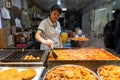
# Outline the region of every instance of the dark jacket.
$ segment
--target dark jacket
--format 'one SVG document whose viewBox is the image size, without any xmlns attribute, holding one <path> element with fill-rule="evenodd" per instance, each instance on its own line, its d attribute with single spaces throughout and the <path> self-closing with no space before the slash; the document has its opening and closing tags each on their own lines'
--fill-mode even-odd
<svg viewBox="0 0 120 80">
<path fill-rule="evenodd" d="M 116 20 L 113 20 L 109 22 L 105 25 L 103 35 L 104 33 L 104 43 L 106 47 L 107 48 L 114 49 L 114 31 L 116 23 Z"/>
<path fill-rule="evenodd" d="M 119 39 L 120 39 L 120 14 L 119 14 L 116 20 L 116 26 L 114 32 L 114 38 L 115 48 L 117 48 Z"/>
</svg>

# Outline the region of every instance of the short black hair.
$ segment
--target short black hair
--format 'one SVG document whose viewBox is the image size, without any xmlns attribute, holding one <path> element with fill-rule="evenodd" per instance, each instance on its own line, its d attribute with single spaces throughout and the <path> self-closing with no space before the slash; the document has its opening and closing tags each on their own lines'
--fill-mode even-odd
<svg viewBox="0 0 120 80">
<path fill-rule="evenodd" d="M 55 10 L 56 10 L 61 14 L 62 11 L 59 5 L 55 4 L 56 5 L 53 5 L 50 9 L 51 12 Z"/>
<path fill-rule="evenodd" d="M 115 20 L 120 12 L 120 9 L 116 9 L 114 13 L 113 14 Z"/>
</svg>

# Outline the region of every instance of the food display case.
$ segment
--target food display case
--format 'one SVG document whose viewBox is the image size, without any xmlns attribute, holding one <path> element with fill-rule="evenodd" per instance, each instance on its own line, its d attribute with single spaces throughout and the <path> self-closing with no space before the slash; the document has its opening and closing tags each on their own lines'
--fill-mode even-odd
<svg viewBox="0 0 120 80">
<path fill-rule="evenodd" d="M 58 56 L 58 58 L 56 59 L 54 59 L 51 53 L 49 55 L 47 63 L 48 61 L 48 68 L 51 69 L 52 67 L 64 64 L 74 64 L 84 66 L 92 70 L 92 71 L 96 71 L 99 66 L 104 65 L 111 64 L 115 64 L 120 65 L 120 58 L 114 54 L 111 53 L 104 49 L 94 48 L 62 48 L 58 49 L 54 49 L 54 51 Z"/>
</svg>

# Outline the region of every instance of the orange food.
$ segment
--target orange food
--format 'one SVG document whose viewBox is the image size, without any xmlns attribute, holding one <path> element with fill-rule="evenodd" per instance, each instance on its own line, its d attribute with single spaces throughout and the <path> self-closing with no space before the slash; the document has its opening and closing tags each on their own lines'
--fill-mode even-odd
<svg viewBox="0 0 120 80">
<path fill-rule="evenodd" d="M 120 80 L 120 66 L 106 65 L 108 66 L 103 66 L 99 68 L 98 73 L 99 74 L 101 79 L 104 80 Z"/>
<path fill-rule="evenodd" d="M 66 49 L 62 50 L 54 50 L 54 51 L 58 56 L 57 60 L 120 60 L 120 58 L 115 56 L 108 52 L 103 49 L 97 49 L 93 48 L 95 49 L 86 48 L 83 48 L 79 49 L 68 49 L 64 50 Z M 51 60 L 55 60 L 52 55 L 51 52 L 48 59 Z"/>
<path fill-rule="evenodd" d="M 74 74 L 72 71 L 65 71 L 65 73 L 66 77 L 71 78 L 75 75 Z"/>
<path fill-rule="evenodd" d="M 24 58 L 24 60 L 40 60 L 40 57 L 35 57 L 32 55 L 26 55 Z"/>
<path fill-rule="evenodd" d="M 45 80 L 98 80 L 97 76 L 89 70 L 84 67 L 75 65 L 61 65 L 63 66 L 59 66 L 50 70 L 46 75 L 45 78 Z"/>
<path fill-rule="evenodd" d="M 77 41 L 88 41 L 89 39 L 81 37 L 74 37 L 76 38 L 72 38 L 72 40 Z"/>
</svg>

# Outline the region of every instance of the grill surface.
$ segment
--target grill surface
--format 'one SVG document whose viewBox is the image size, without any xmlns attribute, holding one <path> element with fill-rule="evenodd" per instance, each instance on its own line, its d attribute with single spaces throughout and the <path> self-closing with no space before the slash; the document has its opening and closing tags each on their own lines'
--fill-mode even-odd
<svg viewBox="0 0 120 80">
<path fill-rule="evenodd" d="M 4 59 L 15 52 L 16 51 L 8 51 L 0 50 L 0 61 Z"/>
<path fill-rule="evenodd" d="M 5 61 L 9 62 L 13 61 L 14 62 L 21 61 L 22 56 L 26 55 L 28 51 L 23 51 L 25 52 L 19 51 L 15 51 L 14 53 L 7 57 L 3 60 L 1 61 L 3 61 L 7 62 Z"/>
<path fill-rule="evenodd" d="M 16 51 L 10 55 L 9 55 L 0 61 L 5 62 L 21 62 L 19 61 L 25 62 L 23 61 L 28 62 L 36 62 L 41 60 L 23 60 L 25 59 L 23 58 L 27 55 L 31 55 L 35 57 L 40 57 L 40 59 L 41 59 L 43 54 L 45 51 L 35 50 L 29 50 L 23 51 L 23 52 L 19 50 L 20 51 Z M 6 52 L 9 53 L 9 52 L 10 51 Z"/>
<path fill-rule="evenodd" d="M 25 62 L 36 62 L 41 61 L 41 59 L 43 55 L 44 51 L 30 51 L 20 59 Z M 40 60 L 24 60 L 24 59 L 26 55 L 31 55 L 35 57 L 40 57 Z"/>
</svg>

